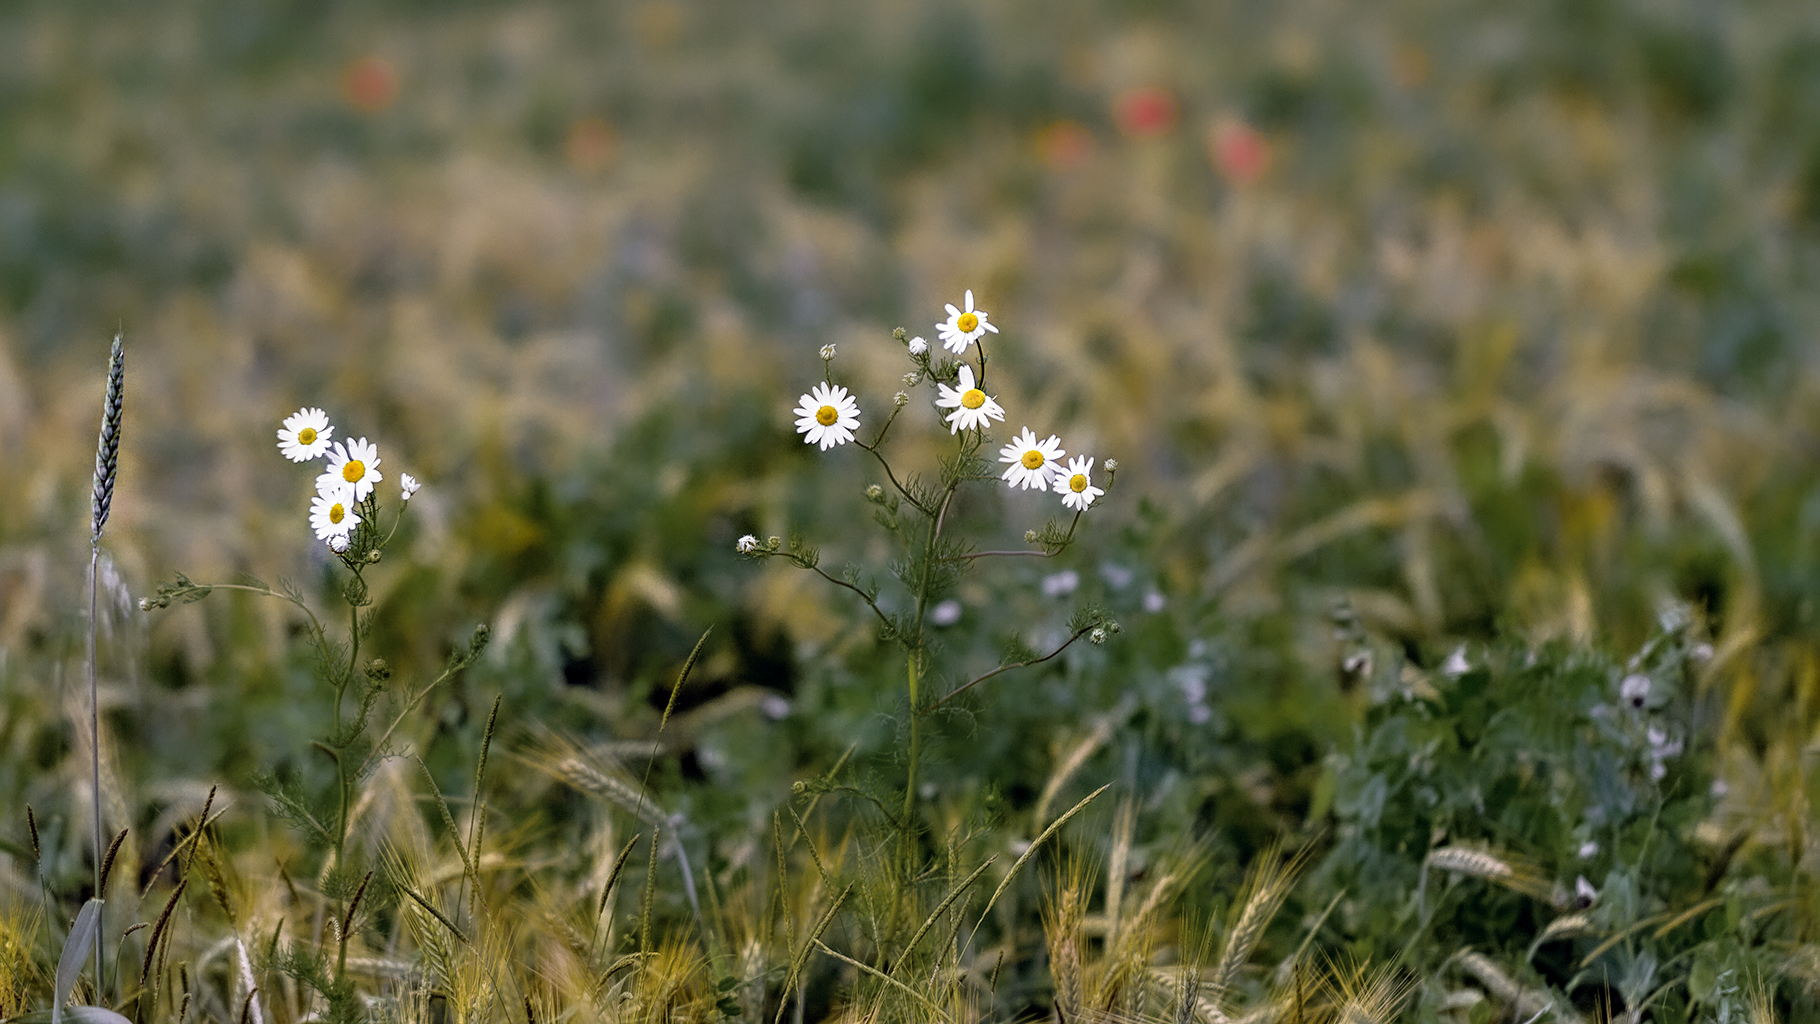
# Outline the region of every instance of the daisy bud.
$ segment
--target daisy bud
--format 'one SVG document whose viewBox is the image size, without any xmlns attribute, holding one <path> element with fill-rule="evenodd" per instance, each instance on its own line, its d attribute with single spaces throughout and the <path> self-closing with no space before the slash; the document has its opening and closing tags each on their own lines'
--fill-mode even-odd
<svg viewBox="0 0 1820 1024">
<path fill-rule="evenodd" d="M 864 493 L 867 499 L 874 502 L 880 502 L 883 498 L 883 490 L 881 486 L 876 484 L 872 484 L 867 486 Z"/>
<path fill-rule="evenodd" d="M 782 541 L 778 536 L 773 535 L 767 538 L 766 543 L 767 549 L 775 551 L 780 548 Z"/>
<path fill-rule="evenodd" d="M 1025 543 L 1035 543 L 1038 537 L 1038 533 L 1034 529 L 1026 530 L 1024 537 Z"/>
<path fill-rule="evenodd" d="M 1118 466 L 1117 460 L 1108 458 L 1101 464 L 1108 474 L 1116 473 Z"/>
<path fill-rule="evenodd" d="M 920 356 L 924 354 L 928 351 L 928 342 L 923 338 L 919 336 L 911 339 L 908 343 L 908 351 L 913 356 Z"/>
<path fill-rule="evenodd" d="M 1106 629 L 1102 628 L 1094 628 L 1089 635 L 1090 642 L 1096 645 L 1104 644 L 1108 637 L 1108 633 Z"/>
<path fill-rule="evenodd" d="M 835 345 L 831 343 L 821 347 L 819 352 L 821 360 L 830 361 L 835 357 L 836 349 Z"/>
<path fill-rule="evenodd" d="M 141 598 L 137 604 L 141 612 L 149 612 L 155 606 L 150 598 Z"/>
<path fill-rule="evenodd" d="M 912 372 L 904 375 L 903 379 L 903 383 L 906 388 L 912 388 L 917 386 L 921 380 L 921 374 Z"/>
<path fill-rule="evenodd" d="M 758 539 L 753 535 L 748 534 L 741 537 L 736 541 L 736 552 L 745 555 L 750 555 L 757 551 L 759 547 Z"/>
<path fill-rule="evenodd" d="M 381 561 L 382 555 L 379 550 L 375 549 L 367 552 L 366 560 L 371 564 L 376 564 Z"/>
<path fill-rule="evenodd" d="M 894 404 L 896 408 L 901 408 L 908 404 L 909 400 L 909 396 L 906 392 L 900 391 L 894 394 Z"/>
<path fill-rule="evenodd" d="M 331 549 L 337 553 L 345 553 L 350 545 L 347 536 L 342 534 L 337 534 L 329 538 L 328 543 Z"/>
<path fill-rule="evenodd" d="M 906 338 L 907 332 L 903 327 L 899 326 L 893 330 L 893 335 L 894 339 L 903 342 Z"/>
<path fill-rule="evenodd" d="M 414 493 L 420 489 L 421 485 L 411 474 L 401 474 L 400 480 L 402 493 L 401 500 L 409 501 Z"/>
</svg>

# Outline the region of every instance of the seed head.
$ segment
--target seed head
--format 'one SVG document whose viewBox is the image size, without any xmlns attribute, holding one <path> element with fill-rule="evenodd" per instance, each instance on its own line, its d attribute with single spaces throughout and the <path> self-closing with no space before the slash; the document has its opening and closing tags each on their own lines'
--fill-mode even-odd
<svg viewBox="0 0 1820 1024">
<path fill-rule="evenodd" d="M 92 516 L 91 541 L 98 541 L 109 516 L 117 471 L 124 388 L 124 353 L 122 336 L 116 333 L 111 349 L 104 399 L 103 414 L 97 447 L 92 497 Z"/>
</svg>

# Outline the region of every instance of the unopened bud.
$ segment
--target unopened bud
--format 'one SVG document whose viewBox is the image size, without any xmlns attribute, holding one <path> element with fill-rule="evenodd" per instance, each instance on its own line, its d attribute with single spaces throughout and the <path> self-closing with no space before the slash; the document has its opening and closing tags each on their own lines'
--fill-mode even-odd
<svg viewBox="0 0 1820 1024">
<path fill-rule="evenodd" d="M 894 329 L 893 334 L 894 339 L 901 342 L 906 339 L 907 333 L 903 327 L 899 326 Z"/>
<path fill-rule="evenodd" d="M 1035 543 L 1038 537 L 1038 533 L 1034 529 L 1026 530 L 1024 537 L 1025 543 Z"/>
<path fill-rule="evenodd" d="M 893 401 L 896 408 L 901 408 L 908 404 L 909 400 L 909 396 L 906 392 L 900 391 L 895 393 Z"/>
<path fill-rule="evenodd" d="M 141 598 L 138 603 L 139 609 L 143 612 L 149 612 L 155 605 L 150 598 Z"/>
<path fill-rule="evenodd" d="M 366 556 L 366 561 L 372 564 L 376 564 L 380 562 L 382 558 L 381 550 L 373 549 L 368 552 Z"/>
<path fill-rule="evenodd" d="M 1089 637 L 1090 642 L 1096 645 L 1103 644 L 1108 637 L 1108 631 L 1104 628 L 1095 628 L 1090 632 Z"/>
<path fill-rule="evenodd" d="M 372 680 L 379 681 L 390 677 L 391 671 L 386 661 L 381 658 L 374 658 L 369 663 L 366 669 L 366 673 Z"/>
<path fill-rule="evenodd" d="M 921 379 L 920 373 L 906 373 L 902 379 L 905 388 L 914 388 L 920 383 Z"/>
<path fill-rule="evenodd" d="M 1104 461 L 1103 468 L 1109 473 L 1116 473 L 1119 464 L 1117 460 L 1109 458 Z"/>
<path fill-rule="evenodd" d="M 866 487 L 864 492 L 867 499 L 874 502 L 882 500 L 884 491 L 881 486 L 877 484 L 871 484 Z"/>
<path fill-rule="evenodd" d="M 766 547 L 771 550 L 775 550 L 779 549 L 782 543 L 781 538 L 774 535 L 767 538 L 766 543 Z"/>
<path fill-rule="evenodd" d="M 835 345 L 831 343 L 821 347 L 819 354 L 821 359 L 825 361 L 830 361 L 835 357 L 836 349 Z"/>
</svg>

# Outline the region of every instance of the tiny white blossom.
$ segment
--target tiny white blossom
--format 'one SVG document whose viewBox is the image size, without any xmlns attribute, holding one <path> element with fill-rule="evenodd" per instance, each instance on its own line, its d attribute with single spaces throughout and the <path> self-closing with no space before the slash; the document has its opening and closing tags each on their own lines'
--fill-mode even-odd
<svg viewBox="0 0 1820 1024">
<path fill-rule="evenodd" d="M 859 425 L 859 410 L 855 401 L 844 387 L 824 383 L 815 385 L 810 393 L 802 395 L 795 411 L 798 417 L 795 423 L 797 432 L 806 434 L 805 443 L 820 444 L 821 451 L 853 440 L 853 432 Z"/>
<path fill-rule="evenodd" d="M 328 542 L 328 546 L 337 553 L 345 553 L 350 545 L 350 543 L 348 535 L 338 534 L 329 538 Z"/>
<path fill-rule="evenodd" d="M 908 351 L 913 356 L 920 356 L 927 352 L 928 348 L 928 343 L 923 337 L 918 336 L 910 339 L 908 343 Z"/>
<path fill-rule="evenodd" d="M 363 438 L 349 442 L 345 447 L 337 441 L 329 458 L 328 470 L 317 478 L 316 483 L 319 493 L 326 497 L 339 490 L 350 493 L 352 502 L 364 501 L 376 484 L 384 478 L 376 469 L 381 461 L 375 446 Z"/>
<path fill-rule="evenodd" d="M 961 603 L 957 600 L 950 598 L 937 603 L 930 613 L 930 620 L 933 625 L 940 627 L 950 626 L 958 622 L 961 617 L 963 609 Z"/>
<path fill-rule="evenodd" d="M 1440 670 L 1442 674 L 1451 677 L 1463 675 L 1471 669 L 1465 655 L 1465 644 L 1457 646 L 1444 662 Z"/>
<path fill-rule="evenodd" d="M 1094 461 L 1093 457 L 1077 456 L 1069 461 L 1066 470 L 1058 470 L 1055 476 L 1054 489 L 1061 493 L 1063 505 L 1083 512 L 1098 497 L 1104 494 L 1104 490 L 1092 485 L 1091 474 Z"/>
<path fill-rule="evenodd" d="M 400 474 L 401 492 L 401 500 L 408 501 L 420 489 L 421 485 L 411 474 Z"/>
<path fill-rule="evenodd" d="M 277 433 L 281 454 L 295 463 L 314 459 L 327 452 L 334 429 L 330 424 L 323 409 L 307 407 L 284 419 L 282 427 Z"/>
<path fill-rule="evenodd" d="M 748 555 L 757 551 L 760 545 L 758 539 L 753 535 L 748 534 L 740 537 L 736 542 L 735 548 L 738 553 Z"/>
<path fill-rule="evenodd" d="M 949 315 L 947 320 L 937 324 L 938 335 L 945 347 L 957 354 L 964 354 L 971 343 L 986 332 L 998 333 L 998 328 L 988 322 L 988 314 L 983 310 L 975 310 L 973 294 L 970 289 L 965 292 L 964 309 L 958 309 L 951 303 L 945 306 Z"/>
<path fill-rule="evenodd" d="M 821 347 L 819 351 L 820 358 L 825 361 L 830 361 L 835 357 L 836 351 L 836 347 L 832 342 Z"/>
<path fill-rule="evenodd" d="M 1579 858 L 1583 860 L 1589 860 L 1597 856 L 1600 850 L 1600 846 L 1596 841 L 1588 840 L 1579 847 L 1578 854 Z"/>
<path fill-rule="evenodd" d="M 1059 438 L 1053 434 L 1040 443 L 1026 425 L 1014 440 L 1001 449 L 999 461 L 1009 465 L 1001 477 L 1011 486 L 1026 489 L 1048 490 L 1059 468 L 1058 462 L 1066 452 L 1059 445 Z"/>
<path fill-rule="evenodd" d="M 939 396 L 936 403 L 938 407 L 953 409 L 944 419 L 951 424 L 951 434 L 956 434 L 962 429 L 986 429 L 993 419 L 1004 420 L 1005 414 L 999 403 L 975 385 L 975 375 L 970 365 L 962 364 L 959 368 L 958 388 L 951 388 L 947 384 L 938 382 Z"/>
<path fill-rule="evenodd" d="M 1638 673 L 1634 673 L 1625 677 L 1620 684 L 1620 698 L 1633 709 L 1639 710 L 1644 707 L 1651 689 L 1651 681 L 1648 676 Z"/>
</svg>

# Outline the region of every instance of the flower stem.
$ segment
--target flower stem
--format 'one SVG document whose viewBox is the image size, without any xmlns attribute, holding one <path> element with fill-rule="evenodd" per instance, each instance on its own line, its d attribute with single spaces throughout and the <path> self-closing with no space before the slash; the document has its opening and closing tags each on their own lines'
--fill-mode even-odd
<svg viewBox="0 0 1820 1024">
<path fill-rule="evenodd" d="M 87 635 L 87 653 L 90 706 L 94 861 L 94 897 L 103 901 L 102 885 L 103 839 L 101 779 L 99 752 L 99 731 L 97 645 L 96 639 L 98 606 L 97 583 L 99 550 L 98 533 L 92 538 L 89 587 L 90 601 Z M 101 994 L 103 987 L 103 909 L 98 908 L 94 945 L 95 979 L 97 1002 L 106 1003 Z"/>
</svg>

